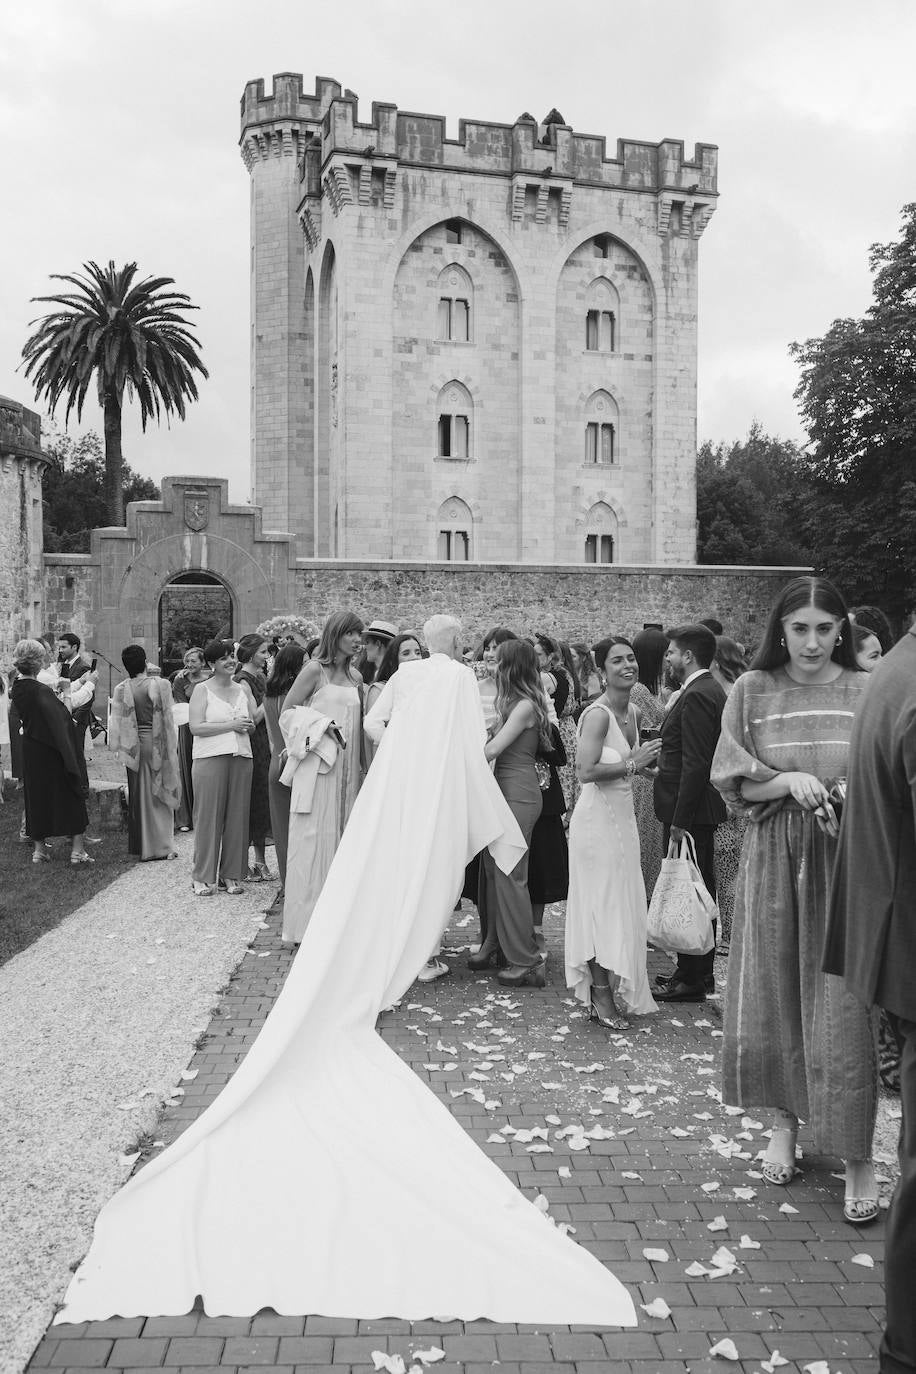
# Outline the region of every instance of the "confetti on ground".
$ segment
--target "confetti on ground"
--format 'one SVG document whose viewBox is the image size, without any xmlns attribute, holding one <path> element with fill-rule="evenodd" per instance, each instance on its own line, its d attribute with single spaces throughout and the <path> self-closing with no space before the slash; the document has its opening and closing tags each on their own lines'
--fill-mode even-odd
<svg viewBox="0 0 916 1374">
<path fill-rule="evenodd" d="M 851 1259 L 851 1263 L 870 1269 L 874 1268 L 874 1258 L 868 1253 L 855 1254 Z"/>
<path fill-rule="evenodd" d="M 725 1338 L 710 1348 L 710 1355 L 731 1361 L 738 1361 L 740 1358 L 735 1342 L 729 1338 Z"/>
<path fill-rule="evenodd" d="M 647 1304 L 641 1304 L 642 1309 L 651 1317 L 664 1320 L 670 1316 L 671 1310 L 665 1300 L 659 1297 Z"/>
<path fill-rule="evenodd" d="M 667 1262 L 671 1259 L 667 1250 L 659 1248 L 650 1248 L 643 1248 L 643 1256 L 648 1260 L 656 1262 Z"/>
</svg>

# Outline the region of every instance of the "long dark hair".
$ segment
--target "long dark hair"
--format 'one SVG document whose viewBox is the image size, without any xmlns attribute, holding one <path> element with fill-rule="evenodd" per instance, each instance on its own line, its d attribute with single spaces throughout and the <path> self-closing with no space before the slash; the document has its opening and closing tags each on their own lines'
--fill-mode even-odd
<svg viewBox="0 0 916 1374">
<path fill-rule="evenodd" d="M 408 641 L 415 641 L 422 654 L 421 642 L 417 633 L 405 632 L 394 637 L 389 644 L 375 674 L 374 683 L 379 684 L 387 682 L 399 668 L 399 650 L 402 644 Z"/>
<path fill-rule="evenodd" d="M 868 605 L 853 607 L 850 613 L 850 619 L 854 618 L 854 624 L 872 634 L 878 639 L 881 646 L 882 654 L 887 654 L 894 645 L 894 635 L 888 618 L 879 607 Z"/>
<path fill-rule="evenodd" d="M 353 632 L 362 632 L 365 624 L 355 613 L 348 611 L 340 611 L 332 614 L 327 620 L 323 628 L 319 644 L 317 657 L 320 663 L 329 667 L 333 665 L 338 651 L 341 639 L 347 634 Z M 353 658 L 351 657 L 345 661 L 344 668 L 348 676 L 352 676 Z"/>
<path fill-rule="evenodd" d="M 482 653 L 492 644 L 499 645 L 516 639 L 517 637 L 513 631 L 505 626 L 498 625 L 493 627 L 485 633 L 482 641 L 481 648 Z"/>
<path fill-rule="evenodd" d="M 714 662 L 722 678 L 729 683 L 734 683 L 747 669 L 745 655 L 739 644 L 728 636 L 718 635 L 716 639 L 716 650 Z"/>
<path fill-rule="evenodd" d="M 575 641 L 570 644 L 570 648 L 578 658 L 579 662 L 575 675 L 578 684 L 577 699 L 581 701 L 587 697 L 589 679 L 591 675 L 598 675 L 593 656 L 587 644 L 582 641 Z"/>
<path fill-rule="evenodd" d="M 547 698 L 542 686 L 539 666 L 533 646 L 525 640 L 513 639 L 500 643 L 497 659 L 497 693 L 495 706 L 502 723 L 506 721 L 514 705 L 521 700 L 529 701 L 534 708 L 541 744 L 548 749 L 551 745 L 551 738 Z"/>
<path fill-rule="evenodd" d="M 617 644 L 621 644 L 631 649 L 635 653 L 635 646 L 628 638 L 619 634 L 611 634 L 594 644 L 592 651 L 599 672 L 603 675 L 605 671 L 605 665 L 610 649 Z"/>
<path fill-rule="evenodd" d="M 267 697 L 285 697 L 291 688 L 303 665 L 306 655 L 305 647 L 297 643 L 290 643 L 281 648 L 275 657 L 265 691 Z"/>
<path fill-rule="evenodd" d="M 659 695 L 663 678 L 664 660 L 669 641 L 663 631 L 655 628 L 644 628 L 633 637 L 632 647 L 637 660 L 638 672 L 638 680 L 655 696 Z"/>
<path fill-rule="evenodd" d="M 825 578 L 808 575 L 794 578 L 786 584 L 771 611 L 761 643 L 751 664 L 753 670 L 771 670 L 785 665 L 790 659 L 784 639 L 782 621 L 796 611 L 810 606 L 840 621 L 840 634 L 831 656 L 832 661 L 853 671 L 861 671 L 856 659 L 852 629 L 843 597 L 834 584 Z"/>
</svg>

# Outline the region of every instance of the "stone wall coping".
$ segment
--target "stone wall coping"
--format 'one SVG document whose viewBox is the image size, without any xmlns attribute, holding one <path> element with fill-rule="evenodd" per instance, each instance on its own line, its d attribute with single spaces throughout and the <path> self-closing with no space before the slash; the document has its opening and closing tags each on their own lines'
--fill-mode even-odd
<svg viewBox="0 0 916 1374">
<path fill-rule="evenodd" d="M 593 564 L 563 563 L 543 564 L 514 562 L 496 563 L 401 560 L 385 561 L 375 560 L 298 558 L 291 566 L 296 570 L 412 571 L 451 572 L 460 574 L 495 573 L 545 574 L 566 572 L 599 576 L 633 574 L 704 577 L 741 575 L 780 578 L 813 574 L 812 566 L 726 565 L 704 565 L 656 563 L 628 564 Z"/>
</svg>

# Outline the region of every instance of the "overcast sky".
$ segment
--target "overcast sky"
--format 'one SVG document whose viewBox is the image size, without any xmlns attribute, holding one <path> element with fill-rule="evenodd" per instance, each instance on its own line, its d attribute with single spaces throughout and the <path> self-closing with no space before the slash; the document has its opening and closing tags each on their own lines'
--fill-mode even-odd
<svg viewBox="0 0 916 1374">
<path fill-rule="evenodd" d="M 699 437 L 717 440 L 743 436 L 755 417 L 769 433 L 801 440 L 793 393 L 797 374 L 787 352 L 789 342 L 822 333 L 837 316 L 862 314 L 870 302 L 869 245 L 898 235 L 900 206 L 916 197 L 916 2 L 905 0 L 625 0 L 470 0 L 447 5 L 411 0 L 342 0 L 323 6 L 284 0 L 8 0 L 0 20 L 0 145 L 3 157 L 0 227 L 0 392 L 32 405 L 31 387 L 16 369 L 30 319 L 43 311 L 28 299 L 50 290 L 50 273 L 75 271 L 84 260 L 137 261 L 143 275 L 170 275 L 201 309 L 195 319 L 210 377 L 185 423 L 141 433 L 138 422 L 125 410 L 124 456 L 143 474 L 228 474 L 234 501 L 248 500 L 248 176 L 238 153 L 239 101 L 246 80 L 288 70 L 333 77 L 360 94 L 360 118 L 368 121 L 373 99 L 447 116 L 448 136 L 455 137 L 461 116 L 510 123 L 525 109 L 541 119 L 555 105 L 576 131 L 655 141 L 668 137 L 719 144 L 719 206 L 700 242 Z M 97 409 L 86 407 L 82 428 L 101 428 Z"/>
</svg>

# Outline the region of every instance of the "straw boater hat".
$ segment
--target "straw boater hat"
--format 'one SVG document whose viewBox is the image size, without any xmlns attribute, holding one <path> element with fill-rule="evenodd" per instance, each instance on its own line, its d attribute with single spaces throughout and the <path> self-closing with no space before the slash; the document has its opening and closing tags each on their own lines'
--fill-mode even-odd
<svg viewBox="0 0 916 1374">
<path fill-rule="evenodd" d="M 389 622 L 385 622 L 380 620 L 375 620 L 367 626 L 364 632 L 364 636 L 392 640 L 398 633 L 396 626 Z"/>
</svg>

